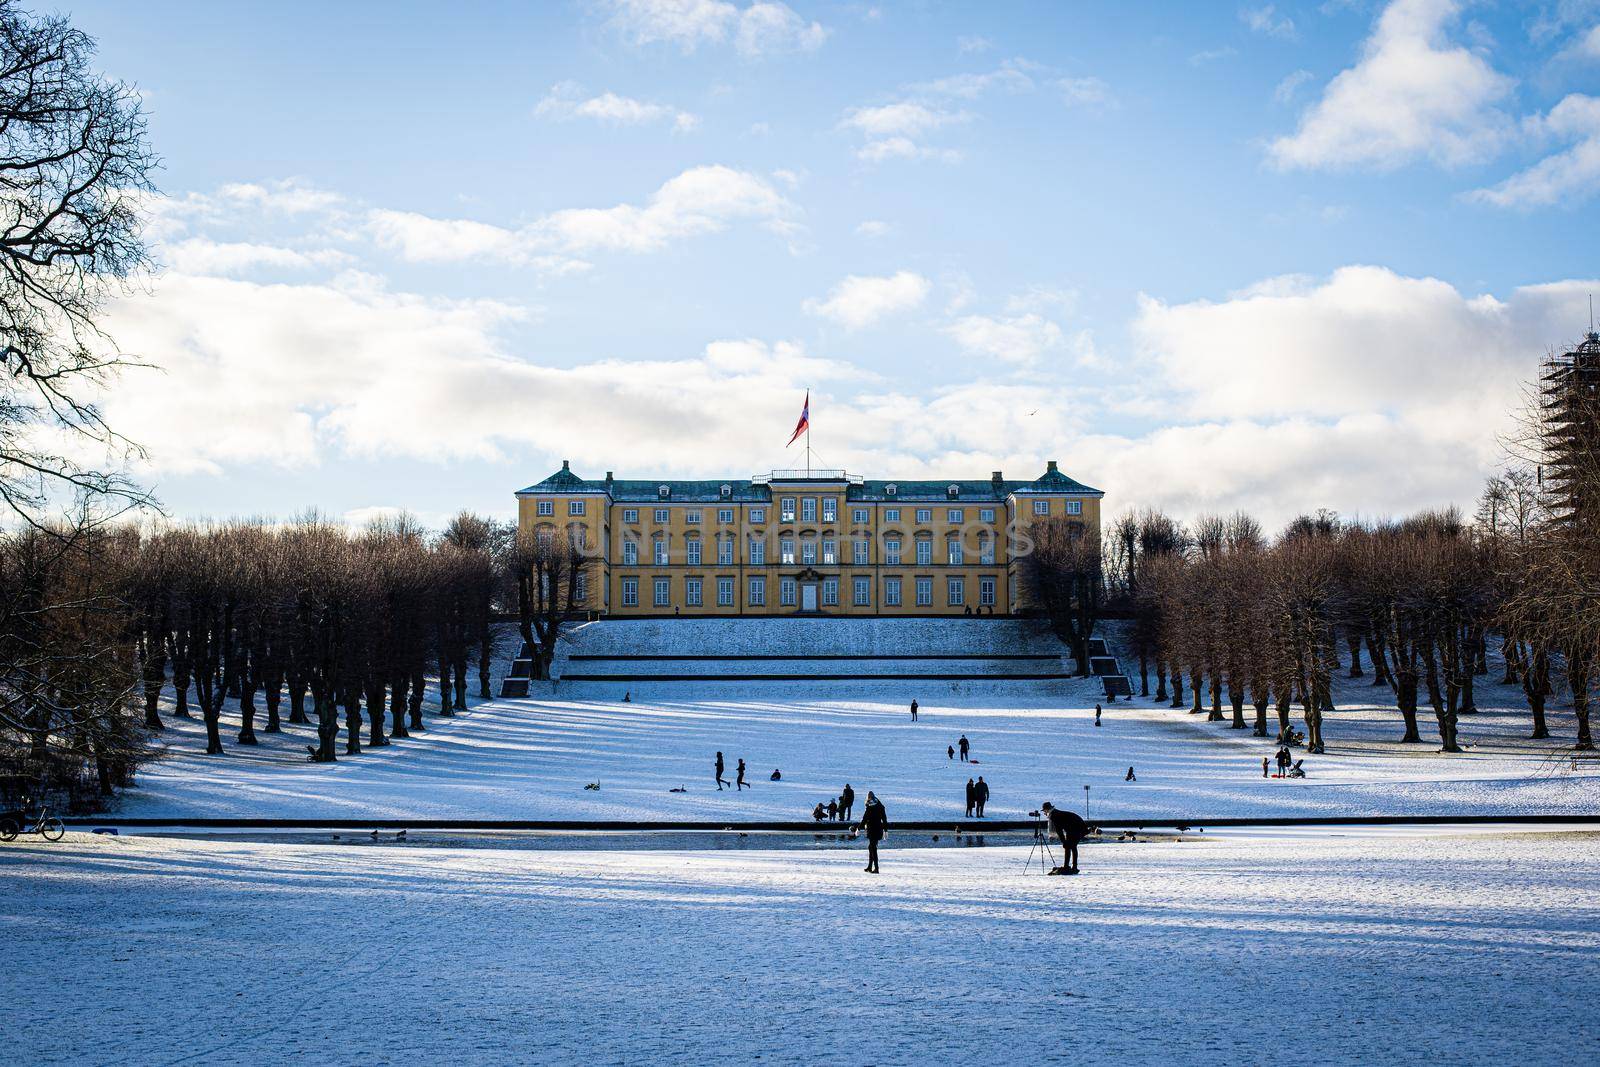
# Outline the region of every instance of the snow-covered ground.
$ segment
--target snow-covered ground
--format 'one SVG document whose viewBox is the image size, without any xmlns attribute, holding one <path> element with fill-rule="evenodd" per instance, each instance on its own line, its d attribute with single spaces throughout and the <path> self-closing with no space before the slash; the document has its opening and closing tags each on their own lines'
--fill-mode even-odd
<svg viewBox="0 0 1600 1067">
<path fill-rule="evenodd" d="M 860 852 L 560 852 L 328 847 L 72 835 L 64 843 L 0 845 L 0 1003 L 6 1004 L 5 1060 L 15 1063 L 770 1063 L 1460 1063 L 1579 1064 L 1600 1059 L 1600 1019 L 1584 999 L 1600 980 L 1600 871 L 1594 833 L 1290 833 L 1086 847 L 1077 879 L 1022 873 L 1023 848 L 918 849 L 891 832 L 879 877 L 862 874 Z"/>
<path fill-rule="evenodd" d="M 304 759 L 312 728 L 292 727 L 252 749 L 229 744 L 227 756 L 206 757 L 199 723 L 169 718 L 168 758 L 143 770 L 119 811 L 130 818 L 234 817 L 748 821 L 802 819 L 849 781 L 862 798 L 869 788 L 882 795 L 893 819 L 959 819 L 967 777 L 982 775 L 991 787 L 990 817 L 1017 818 L 1046 799 L 1080 808 L 1090 784 L 1090 816 L 1097 819 L 1189 819 L 1278 816 L 1600 814 L 1600 762 L 1571 760 L 1571 711 L 1552 709 L 1550 742 L 1527 741 L 1529 722 L 1517 687 L 1484 684 L 1478 694 L 1485 711 L 1462 719 L 1463 754 L 1441 755 L 1428 717 L 1422 745 L 1401 745 L 1401 721 L 1384 691 L 1341 680 L 1325 731 L 1329 753 L 1307 758 L 1305 780 L 1262 779 L 1261 759 L 1276 748 L 1270 741 L 1144 699 L 1107 705 L 1101 728 L 1093 726 L 1094 682 L 1062 683 L 684 684 L 636 694 L 633 701 L 568 697 L 564 687 L 528 700 L 481 701 L 455 720 L 430 719 L 427 732 L 328 766 Z M 752 789 L 717 791 L 711 765 L 720 749 L 732 780 L 738 758 L 746 760 Z M 972 742 L 975 767 L 947 759 L 946 751 L 964 733 Z M 905 706 L 913 696 L 921 702 L 921 722 L 911 723 Z M 1123 781 L 1129 765 L 1138 782 Z"/>
</svg>

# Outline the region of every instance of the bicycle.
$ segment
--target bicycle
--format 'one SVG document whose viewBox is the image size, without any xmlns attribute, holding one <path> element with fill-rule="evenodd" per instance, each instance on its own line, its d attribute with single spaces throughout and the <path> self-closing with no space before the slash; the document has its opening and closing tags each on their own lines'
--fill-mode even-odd
<svg viewBox="0 0 1600 1067">
<path fill-rule="evenodd" d="M 0 841 L 7 842 L 13 841 L 20 833 L 35 833 L 52 842 L 60 841 L 64 835 L 65 829 L 64 824 L 58 819 L 51 816 L 47 808 L 41 807 L 32 827 L 28 827 L 29 815 L 24 811 L 14 811 L 0 814 Z"/>
</svg>

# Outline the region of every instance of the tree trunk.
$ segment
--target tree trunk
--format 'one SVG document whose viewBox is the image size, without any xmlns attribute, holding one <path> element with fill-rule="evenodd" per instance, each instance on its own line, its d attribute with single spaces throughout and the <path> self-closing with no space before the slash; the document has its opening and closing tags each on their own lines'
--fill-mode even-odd
<svg viewBox="0 0 1600 1067">
<path fill-rule="evenodd" d="M 1579 657 L 1570 657 L 1568 673 L 1577 727 L 1577 741 L 1575 747 L 1579 750 L 1591 750 L 1595 748 L 1590 731 L 1590 722 L 1589 665 Z"/>
<path fill-rule="evenodd" d="M 1140 697 L 1149 698 L 1149 668 L 1148 655 L 1145 649 L 1141 648 L 1139 653 L 1140 665 L 1140 682 L 1141 688 Z"/>
<path fill-rule="evenodd" d="M 1192 694 L 1192 705 L 1190 709 L 1190 714 L 1195 714 L 1203 711 L 1203 699 L 1202 676 L 1197 667 L 1190 671 L 1190 687 Z"/>
<path fill-rule="evenodd" d="M 1257 699 L 1254 703 L 1256 714 L 1256 721 L 1253 735 L 1260 737 L 1266 737 L 1268 732 L 1268 720 L 1267 711 L 1270 701 L 1264 697 Z"/>
<path fill-rule="evenodd" d="M 361 696 L 358 690 L 353 686 L 342 694 L 346 717 L 346 754 L 351 755 L 361 753 L 361 733 L 363 722 L 361 711 Z M 381 735 L 381 710 L 380 708 L 378 727 Z"/>
<path fill-rule="evenodd" d="M 384 733 L 384 720 L 386 709 L 386 698 L 385 689 L 382 683 L 369 680 L 366 685 L 365 694 L 369 727 L 368 747 L 381 747 L 390 744 Z"/>
<path fill-rule="evenodd" d="M 1169 674 L 1172 685 L 1172 694 L 1171 707 L 1178 708 L 1184 706 L 1184 682 L 1182 669 L 1174 662 L 1170 667 Z"/>
<path fill-rule="evenodd" d="M 1361 649 L 1361 641 L 1357 632 L 1350 628 L 1347 632 L 1347 644 L 1350 654 L 1350 665 L 1348 673 L 1348 678 L 1356 678 L 1364 676 L 1360 659 Z"/>
<path fill-rule="evenodd" d="M 491 699 L 491 671 L 494 643 L 491 636 L 493 630 L 487 626 L 480 647 L 478 662 L 478 674 L 480 699 Z M 458 699 L 457 708 L 465 709 L 464 691 L 465 686 L 458 683 Z"/>
<path fill-rule="evenodd" d="M 264 688 L 264 698 L 268 717 L 265 733 L 277 733 L 281 731 L 280 707 L 281 703 L 281 691 L 282 683 L 281 674 L 274 672 L 268 679 Z"/>
<path fill-rule="evenodd" d="M 331 694 L 327 694 L 319 691 L 313 694 L 319 744 L 310 757 L 315 762 L 336 762 L 335 744 L 339 730 L 337 709 L 337 703 Z"/>
<path fill-rule="evenodd" d="M 412 674 L 407 705 L 411 731 L 425 731 L 425 726 L 422 712 L 425 694 L 425 678 L 420 667 Z"/>
<path fill-rule="evenodd" d="M 406 738 L 410 735 L 405 721 L 406 701 L 409 688 L 409 677 L 403 674 L 397 674 L 390 687 L 390 699 L 391 737 Z"/>
<path fill-rule="evenodd" d="M 1155 666 L 1158 686 L 1154 699 L 1158 703 L 1168 700 L 1166 667 L 1164 661 L 1157 657 Z"/>
<path fill-rule="evenodd" d="M 454 710 L 463 711 L 467 709 L 466 696 L 467 691 L 466 668 L 466 661 L 463 657 L 455 663 L 454 675 L 455 679 L 454 688 L 455 692 L 454 705 Z"/>
<path fill-rule="evenodd" d="M 1244 702 L 1244 694 L 1242 690 L 1230 682 L 1230 689 L 1229 694 L 1233 712 L 1232 729 L 1244 729 L 1247 725 L 1243 712 Z"/>
<path fill-rule="evenodd" d="M 290 678 L 288 685 L 288 690 L 290 698 L 290 712 L 288 720 L 290 724 L 304 724 L 308 722 L 305 707 L 305 699 L 307 692 L 307 686 L 304 678 Z"/>
</svg>

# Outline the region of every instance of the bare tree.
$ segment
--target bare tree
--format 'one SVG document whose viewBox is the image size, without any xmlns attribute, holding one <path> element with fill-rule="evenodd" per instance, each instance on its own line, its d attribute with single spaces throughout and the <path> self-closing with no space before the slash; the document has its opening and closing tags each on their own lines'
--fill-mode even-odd
<svg viewBox="0 0 1600 1067">
<path fill-rule="evenodd" d="M 1104 570 L 1099 534 L 1078 522 L 1059 517 L 1036 522 L 1029 532 L 1034 545 L 1033 552 L 1027 556 L 1023 571 L 1029 598 L 1043 613 L 1057 635 L 1072 651 L 1079 675 L 1086 676 L 1090 673 L 1088 643 L 1099 620 L 1105 596 Z"/>
<path fill-rule="evenodd" d="M 508 576 L 515 591 L 520 632 L 531 653 L 534 679 L 547 678 L 561 627 L 583 599 L 579 594 L 581 585 L 586 582 L 589 559 L 586 547 L 578 542 L 583 527 L 561 532 L 550 526 L 534 530 L 519 532 L 507 561 Z"/>
</svg>

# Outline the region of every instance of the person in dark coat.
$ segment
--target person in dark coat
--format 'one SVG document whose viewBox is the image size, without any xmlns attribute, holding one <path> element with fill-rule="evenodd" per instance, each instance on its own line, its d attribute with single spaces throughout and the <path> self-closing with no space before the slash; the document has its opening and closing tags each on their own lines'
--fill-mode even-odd
<svg viewBox="0 0 1600 1067">
<path fill-rule="evenodd" d="M 880 873 L 878 851 L 879 843 L 885 835 L 887 823 L 886 810 L 873 792 L 868 791 L 860 828 L 865 832 L 868 842 L 868 863 L 864 870 L 869 873 Z"/>
<path fill-rule="evenodd" d="M 958 740 L 958 744 L 961 760 L 966 763 L 969 758 L 970 745 L 968 740 L 964 734 Z"/>
<path fill-rule="evenodd" d="M 966 784 L 965 798 L 966 802 L 965 807 L 965 817 L 972 817 L 976 803 L 976 788 L 973 779 L 970 778 Z"/>
<path fill-rule="evenodd" d="M 1085 821 L 1074 812 L 1056 808 L 1047 800 L 1039 808 L 1045 815 L 1050 829 L 1055 833 L 1063 848 L 1063 862 L 1061 866 L 1053 870 L 1051 874 L 1078 874 L 1078 845 L 1088 834 L 1089 828 Z"/>
<path fill-rule="evenodd" d="M 919 706 L 917 700 L 913 699 L 910 705 L 910 709 L 911 721 L 915 722 L 918 721 L 918 710 Z"/>
<path fill-rule="evenodd" d="M 980 818 L 984 817 L 984 809 L 990 793 L 989 786 L 980 775 L 974 788 L 974 797 L 975 801 L 974 814 Z"/>
<path fill-rule="evenodd" d="M 839 809 L 837 798 L 833 798 L 828 801 L 827 812 L 829 821 L 837 821 L 838 817 Z"/>
<path fill-rule="evenodd" d="M 1125 777 L 1125 782 L 1136 782 L 1137 780 L 1133 766 L 1130 766 Z"/>
<path fill-rule="evenodd" d="M 953 746 L 947 746 L 947 758 L 953 762 L 955 755 L 955 750 Z"/>
<path fill-rule="evenodd" d="M 813 819 L 819 823 L 824 820 L 826 816 L 826 812 L 823 805 L 820 801 L 813 810 L 812 815 Z"/>
<path fill-rule="evenodd" d="M 846 783 L 839 799 L 840 807 L 840 817 L 847 822 L 851 820 L 855 795 L 850 783 Z"/>
<path fill-rule="evenodd" d="M 716 753 L 715 766 L 715 776 L 718 790 L 722 791 L 724 785 L 729 784 L 724 777 L 725 767 L 723 752 L 719 751 Z"/>
<path fill-rule="evenodd" d="M 1268 758 L 1264 756 L 1262 759 L 1262 770 L 1263 778 L 1269 778 L 1269 762 Z"/>
<path fill-rule="evenodd" d="M 745 780 L 746 769 L 744 760 L 740 758 L 737 763 L 736 774 L 736 782 L 738 790 L 741 791 L 748 784 Z"/>
<path fill-rule="evenodd" d="M 1102 709 L 1101 705 L 1097 703 L 1095 708 L 1094 725 L 1097 727 L 1101 725 L 1101 721 Z"/>
</svg>

